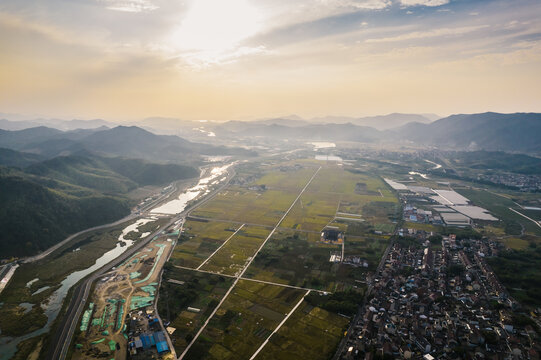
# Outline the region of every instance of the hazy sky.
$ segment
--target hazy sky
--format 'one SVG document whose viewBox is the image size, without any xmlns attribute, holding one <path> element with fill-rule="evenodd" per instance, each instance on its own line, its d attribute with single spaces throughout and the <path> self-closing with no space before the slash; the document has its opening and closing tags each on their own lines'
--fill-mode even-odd
<svg viewBox="0 0 541 360">
<path fill-rule="evenodd" d="M 0 112 L 83 118 L 99 117 L 114 120 L 130 120 L 153 116 L 165 116 L 189 119 L 238 119 L 295 114 L 305 117 L 332 115 L 369 115 L 396 112 L 451 114 L 490 111 L 541 111 L 541 1 L 431 0 L 194 0 L 177 1 L 145 0 L 2 0 L 0 4 Z"/>
</svg>

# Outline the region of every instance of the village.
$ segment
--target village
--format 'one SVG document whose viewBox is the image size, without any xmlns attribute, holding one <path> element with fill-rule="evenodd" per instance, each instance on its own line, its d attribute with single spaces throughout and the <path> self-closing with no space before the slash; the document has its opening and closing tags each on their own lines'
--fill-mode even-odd
<svg viewBox="0 0 541 360">
<path fill-rule="evenodd" d="M 370 281 L 370 293 L 361 309 L 346 351 L 341 358 L 348 359 L 400 358 L 407 359 L 539 359 L 540 346 L 531 339 L 536 338 L 535 325 L 531 319 L 521 314 L 520 305 L 512 298 L 494 275 L 484 258 L 495 255 L 496 248 L 486 240 L 457 240 L 455 235 L 441 238 L 441 249 L 434 249 L 428 240 L 415 246 L 402 244 L 398 241 L 392 246 L 380 268 Z"/>
</svg>

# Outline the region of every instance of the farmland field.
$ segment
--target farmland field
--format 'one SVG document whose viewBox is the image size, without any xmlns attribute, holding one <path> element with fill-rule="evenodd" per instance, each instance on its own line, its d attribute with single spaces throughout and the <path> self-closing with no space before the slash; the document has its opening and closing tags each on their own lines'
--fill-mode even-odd
<svg viewBox="0 0 541 360">
<path fill-rule="evenodd" d="M 197 267 L 223 243 L 226 239 L 230 237 L 239 226 L 235 224 L 230 224 L 222 222 L 204 221 L 188 220 L 184 225 L 184 232 L 171 257 L 171 261 L 176 265 L 188 267 Z"/>
<path fill-rule="evenodd" d="M 190 214 L 169 265 L 170 278 L 182 279 L 189 291 L 181 297 L 192 296 L 194 301 L 173 300 L 174 316 L 166 316 L 178 333 L 174 335 L 177 354 L 186 351 L 184 359 L 249 359 L 286 317 L 296 304 L 300 305 L 258 355 L 260 359 L 328 358 L 334 351 L 349 320 L 337 312 L 346 310 L 326 307 L 323 296 L 314 304 L 312 295 L 326 292 L 325 298 L 351 296 L 358 300 L 364 295 L 366 274 L 376 268 L 394 230 L 400 210 L 396 196 L 380 178 L 331 164 L 316 167 L 317 162 L 309 160 L 293 160 L 285 162 L 271 162 L 258 166 L 243 164 L 230 185 Z M 328 224 L 344 232 L 344 240 L 336 243 L 321 242 L 321 232 Z M 167 291 L 175 295 L 180 285 L 166 283 Z M 187 311 L 187 306 L 201 308 L 201 314 Z M 357 304 L 332 300 L 356 308 Z M 300 301 L 310 291 L 310 300 Z"/>
<path fill-rule="evenodd" d="M 284 214 L 297 195 L 295 192 L 286 192 L 275 190 L 258 191 L 236 186 L 231 186 L 220 193 L 213 199 L 199 208 L 192 215 L 205 218 L 214 219 L 218 219 L 265 225 L 274 225 Z"/>
<path fill-rule="evenodd" d="M 181 351 L 187 346 L 188 342 L 200 328 L 205 320 L 215 308 L 232 283 L 232 279 L 226 277 L 181 269 L 170 267 L 165 270 L 158 303 L 158 309 L 161 315 L 171 320 L 170 326 L 176 328 L 175 332 L 171 335 L 171 339 L 175 347 L 176 351 Z M 197 308 L 201 312 L 194 312 L 186 311 L 187 307 Z"/>
<path fill-rule="evenodd" d="M 204 270 L 229 275 L 233 275 L 241 271 L 250 257 L 252 257 L 270 232 L 271 229 L 253 226 L 245 226 L 225 244 L 202 268 Z"/>
<path fill-rule="evenodd" d="M 314 307 L 304 302 L 272 338 L 267 345 L 264 352 L 260 352 L 256 359 L 259 360 L 267 360 L 277 359 L 281 360 L 298 359 L 306 359 L 321 360 L 328 359 L 332 356 L 339 341 L 349 320 L 339 315 L 334 314 L 317 307 Z"/>
<path fill-rule="evenodd" d="M 301 298 L 305 292 L 300 290 L 290 289 L 278 286 L 257 283 L 240 280 L 229 296 L 213 317 L 207 327 L 187 354 L 186 359 L 246 359 L 250 357 L 279 323 Z"/>
</svg>

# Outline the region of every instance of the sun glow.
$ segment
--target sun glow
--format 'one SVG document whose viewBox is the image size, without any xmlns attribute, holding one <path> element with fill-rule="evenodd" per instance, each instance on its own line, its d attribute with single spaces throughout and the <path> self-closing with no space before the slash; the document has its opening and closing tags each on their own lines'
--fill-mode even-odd
<svg viewBox="0 0 541 360">
<path fill-rule="evenodd" d="M 225 52 L 235 51 L 241 41 L 256 33 L 260 28 L 260 18 L 258 10 L 246 0 L 195 0 L 179 27 L 173 35 L 172 41 L 176 49 L 183 51 L 202 54 L 206 57 L 212 56 L 217 57 L 223 56 Z"/>
</svg>

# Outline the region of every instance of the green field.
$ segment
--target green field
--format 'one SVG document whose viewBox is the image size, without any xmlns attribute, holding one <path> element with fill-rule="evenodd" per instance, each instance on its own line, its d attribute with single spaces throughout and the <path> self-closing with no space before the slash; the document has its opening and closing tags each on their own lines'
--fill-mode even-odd
<svg viewBox="0 0 541 360">
<path fill-rule="evenodd" d="M 203 265 L 202 270 L 210 271 L 230 275 L 238 274 L 244 268 L 247 261 L 252 257 L 271 231 L 270 229 L 256 226 L 245 226 L 235 235 L 207 262 Z"/>
<path fill-rule="evenodd" d="M 339 291 L 358 285 L 355 280 L 364 278 L 365 268 L 329 262 L 331 253 L 340 253 L 341 245 L 321 243 L 319 234 L 280 230 L 268 241 L 245 273 L 246 277 L 285 284 L 329 291 Z M 383 239 L 379 240 L 369 239 L 346 238 L 345 247 L 345 255 L 357 255 L 369 262 L 371 268 L 375 268 L 388 242 Z"/>
<path fill-rule="evenodd" d="M 275 359 L 279 360 L 302 359 L 323 360 L 331 358 L 340 340 L 349 321 L 348 319 L 336 314 L 331 313 L 320 308 L 311 306 L 307 302 L 303 302 L 291 317 L 286 322 L 275 335 L 273 335 L 263 351 L 260 352 L 256 358 L 258 360 L 271 360 Z"/>
<path fill-rule="evenodd" d="M 400 216 L 400 206 L 395 195 L 379 177 L 356 171 L 349 171 L 340 166 L 324 164 L 274 233 L 250 264 L 243 276 L 250 279 L 331 292 L 332 294 L 315 302 L 310 295 L 267 345 L 257 358 L 270 359 L 326 359 L 333 353 L 349 320 L 337 314 L 346 308 L 349 314 L 356 311 L 357 303 L 334 299 L 352 297 L 361 301 L 365 288 L 366 273 L 376 268 Z M 240 274 L 316 171 L 315 162 L 310 160 L 293 160 L 286 162 L 270 161 L 258 167 L 247 164 L 240 167 L 231 185 L 192 213 L 193 218 L 186 223 L 186 232 L 182 235 L 171 259 L 174 264 L 194 268 L 202 264 L 201 270 L 230 276 Z M 186 359 L 245 359 L 251 356 L 306 292 L 304 290 L 240 279 L 188 352 Z M 173 322 L 179 332 L 176 336 L 176 353 L 181 353 L 204 318 L 182 310 Z M 324 244 L 320 238 L 321 230 L 328 224 L 339 227 L 345 234 L 344 244 Z M 368 266 L 329 262 L 331 254 L 341 254 L 343 247 L 345 257 L 357 257 Z M 194 271 L 187 270 L 183 275 L 187 285 Z M 243 224 L 242 228 L 223 245 L 224 240 Z M 216 287 L 205 285 L 211 295 Z M 211 302 L 217 301 L 220 294 L 214 293 Z M 213 307 L 201 305 L 207 313 Z M 221 248 L 209 258 L 210 254 L 223 244 Z M 338 303 L 344 305 L 340 308 L 332 307 Z"/>
<path fill-rule="evenodd" d="M 232 278 L 180 269 L 170 266 L 165 269 L 160 289 L 160 294 L 158 302 L 158 310 L 163 319 L 171 321 L 170 326 L 176 329 L 174 333 L 170 336 L 175 348 L 177 352 L 182 352 L 189 342 L 200 328 L 206 319 L 215 308 L 227 290 L 232 284 Z M 186 311 L 188 307 L 200 309 L 199 313 Z M 184 285 L 169 282 L 170 279 L 185 282 Z"/>
<path fill-rule="evenodd" d="M 285 213 L 297 196 L 298 192 L 286 192 L 275 190 L 258 191 L 236 186 L 231 186 L 220 193 L 210 201 L 206 203 L 193 212 L 192 215 L 211 219 L 217 219 L 235 221 L 243 223 L 249 223 L 274 226 Z"/>
<path fill-rule="evenodd" d="M 286 227 L 294 229 L 298 229 L 314 231 L 320 231 L 329 223 L 333 220 L 340 200 L 340 195 L 324 193 L 305 192 L 294 206 L 290 212 L 285 218 L 281 225 L 282 227 Z"/>
<path fill-rule="evenodd" d="M 308 167 L 295 170 L 286 168 L 281 170 L 280 167 L 276 167 L 269 170 L 265 175 L 258 179 L 255 183 L 259 185 L 264 185 L 269 189 L 287 191 L 285 192 L 301 190 L 312 176 L 317 169 L 313 167 Z"/>
<path fill-rule="evenodd" d="M 218 310 L 201 335 L 196 341 L 185 357 L 187 359 L 248 359 L 271 333 L 305 293 L 304 291 L 247 281 L 240 280 L 229 296 Z"/>
<path fill-rule="evenodd" d="M 240 225 L 223 222 L 189 220 L 184 225 L 184 231 L 170 258 L 173 264 L 194 268 L 198 266 L 206 259 L 228 238 L 233 235 L 234 232 Z"/>
</svg>

